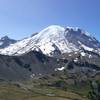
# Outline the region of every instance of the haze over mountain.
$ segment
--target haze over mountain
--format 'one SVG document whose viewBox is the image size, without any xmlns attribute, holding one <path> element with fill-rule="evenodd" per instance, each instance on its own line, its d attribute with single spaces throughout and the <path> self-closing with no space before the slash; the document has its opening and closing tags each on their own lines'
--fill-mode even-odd
<svg viewBox="0 0 100 100">
<path fill-rule="evenodd" d="M 28 36 L 34 32 L 38 32 L 44 28 L 50 25 L 55 24 L 63 26 L 71 26 L 75 27 L 76 26 L 88 31 L 88 32 L 93 33 L 95 33 L 95 37 L 100 40 L 100 27 L 99 29 L 100 23 L 99 19 L 100 17 L 100 1 L 98 0 L 83 0 L 75 0 L 73 3 L 73 0 L 51 0 L 41 0 L 43 1 L 37 0 L 36 1 L 30 0 L 32 1 L 24 0 L 14 0 L 16 1 L 10 0 L 11 1 L 2 0 L 0 4 L 0 12 L 1 10 L 0 19 L 0 23 L 1 21 L 0 28 L 0 36 L 4 36 L 5 33 L 8 33 L 10 37 L 16 39 L 20 39 L 24 37 Z"/>
</svg>

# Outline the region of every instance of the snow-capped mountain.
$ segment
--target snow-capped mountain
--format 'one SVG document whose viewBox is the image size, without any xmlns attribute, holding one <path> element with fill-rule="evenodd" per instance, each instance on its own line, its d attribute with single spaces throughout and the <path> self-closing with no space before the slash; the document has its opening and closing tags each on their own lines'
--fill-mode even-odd
<svg viewBox="0 0 100 100">
<path fill-rule="evenodd" d="M 95 75 L 100 73 L 100 53 L 99 55 L 100 49 L 100 44 L 98 40 L 97 40 L 92 36 L 88 33 L 78 28 L 68 27 L 63 27 L 55 25 L 53 25 L 46 28 L 40 32 L 38 33 L 36 33 L 27 38 L 25 38 L 13 44 L 9 44 L 7 47 L 0 49 L 0 53 L 3 55 L 0 55 L 0 79 L 7 80 L 18 80 L 23 79 L 21 80 L 27 79 L 31 79 L 37 77 L 35 76 L 40 77 L 45 75 L 50 74 L 61 71 L 61 72 L 65 71 L 69 74 L 67 75 L 82 75 L 82 77 L 86 76 L 87 77 L 94 77 Z M 4 37 L 6 38 L 1 38 L 2 41 L 4 41 L 8 40 L 8 37 Z"/>
<path fill-rule="evenodd" d="M 84 31 L 78 28 L 68 27 L 63 27 L 55 25 L 51 25 L 53 26 L 50 26 L 46 28 L 40 32 L 34 35 L 32 35 L 32 36 L 19 41 L 14 44 L 11 45 L 3 49 L 0 49 L 0 53 L 6 55 L 19 55 L 29 52 L 33 50 L 40 51 L 44 54 L 49 55 L 47 56 L 59 55 L 59 54 L 75 52 L 82 50 L 85 50 L 93 52 L 99 52 L 100 50 L 100 42 L 98 41 L 92 36 L 87 32 Z"/>
<path fill-rule="evenodd" d="M 13 44 L 17 42 L 16 40 L 12 39 L 11 39 L 7 36 L 5 36 L 1 38 L 0 41 L 0 49 L 4 48 L 10 45 L 11 44 Z"/>
</svg>

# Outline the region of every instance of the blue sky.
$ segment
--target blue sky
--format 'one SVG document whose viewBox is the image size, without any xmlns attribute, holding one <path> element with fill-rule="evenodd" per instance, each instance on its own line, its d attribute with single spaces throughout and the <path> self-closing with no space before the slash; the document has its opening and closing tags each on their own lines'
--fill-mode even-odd
<svg viewBox="0 0 100 100">
<path fill-rule="evenodd" d="M 50 25 L 54 25 L 55 24 L 63 26 L 70 26 L 79 27 L 91 33 L 93 33 L 100 41 L 100 0 L 0 0 L 0 37 L 6 35 L 10 36 L 11 38 L 20 39 L 24 37 L 28 36 L 35 32 L 38 32 L 46 27 Z"/>
</svg>

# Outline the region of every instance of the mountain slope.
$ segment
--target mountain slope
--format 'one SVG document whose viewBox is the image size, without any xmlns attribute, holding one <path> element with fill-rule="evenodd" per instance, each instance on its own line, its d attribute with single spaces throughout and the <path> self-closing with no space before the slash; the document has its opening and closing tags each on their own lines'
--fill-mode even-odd
<svg viewBox="0 0 100 100">
<path fill-rule="evenodd" d="M 100 56 L 98 61 L 98 63 L 93 62 L 91 58 L 89 61 L 84 58 L 79 57 L 77 63 L 74 58 L 76 57 L 71 58 L 65 57 L 66 58 L 57 59 L 59 58 L 49 57 L 39 52 L 33 51 L 32 51 L 28 53 L 20 56 L 14 56 L 0 55 L 0 80 L 27 80 L 37 77 L 35 78 L 41 77 L 45 75 L 48 75 L 54 73 L 58 71 L 62 71 L 61 72 L 65 70 L 67 71 L 66 74 L 69 73 L 68 75 L 73 74 L 71 75 L 76 75 L 77 73 L 81 73 L 79 74 L 83 76 L 82 77 L 85 75 L 89 77 L 95 76 L 98 73 L 100 73 Z M 96 60 L 95 58 L 94 60 Z"/>
<path fill-rule="evenodd" d="M 39 76 L 54 72 L 55 68 L 59 67 L 61 66 L 57 64 L 57 60 L 55 58 L 51 58 L 46 56 L 41 53 L 35 51 L 31 51 L 33 52 L 30 52 L 26 54 L 19 56 L 14 56 L 0 55 L 0 80 L 21 80 L 28 79 L 28 80 L 36 76 Z M 62 60 L 58 63 L 61 63 L 61 65 L 64 65 L 64 62 Z"/>
<path fill-rule="evenodd" d="M 41 51 L 42 53 L 50 56 L 54 56 L 66 53 L 76 52 L 76 51 L 78 52 L 82 50 L 85 50 L 93 52 L 100 53 L 100 42 L 97 40 L 92 36 L 88 33 L 81 30 L 82 29 L 69 27 L 65 28 L 60 26 L 55 25 L 51 25 L 53 26 L 50 26 L 46 28 L 40 32 L 34 35 L 33 35 L 30 37 L 17 42 L 17 43 L 14 44 L 4 49 L 1 49 L 0 52 L 1 54 L 10 55 L 19 55 L 29 52 L 33 50 Z"/>
</svg>

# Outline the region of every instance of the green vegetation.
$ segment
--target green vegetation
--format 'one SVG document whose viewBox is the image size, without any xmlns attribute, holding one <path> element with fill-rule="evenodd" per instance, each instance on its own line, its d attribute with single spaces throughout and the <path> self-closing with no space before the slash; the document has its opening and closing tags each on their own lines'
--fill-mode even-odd
<svg viewBox="0 0 100 100">
<path fill-rule="evenodd" d="M 55 73 L 57 74 L 54 74 L 46 76 L 32 80 L 28 81 L 15 82 L 9 81 L 11 82 L 7 82 L 1 81 L 0 84 L 0 100 L 100 100 L 100 84 L 99 75 L 94 79 L 92 81 L 92 79 L 85 82 L 79 83 L 75 82 L 73 85 L 71 81 L 69 81 L 69 84 L 66 83 L 68 78 L 65 74 L 59 73 Z M 96 85 L 92 82 L 96 82 L 96 83 L 98 86 L 98 88 L 94 86 Z M 97 88 L 98 89 L 96 91 L 95 88 Z"/>
<path fill-rule="evenodd" d="M 24 84 L 20 83 L 16 83 L 10 82 L 12 83 L 1 82 L 0 85 L 0 100 L 89 100 L 85 98 L 84 98 L 77 94 L 73 92 L 65 91 L 64 90 L 53 87 L 49 87 L 43 86 L 44 87 L 38 86 L 39 87 L 35 86 L 35 87 L 31 85 L 28 84 L 30 83 Z"/>
</svg>

